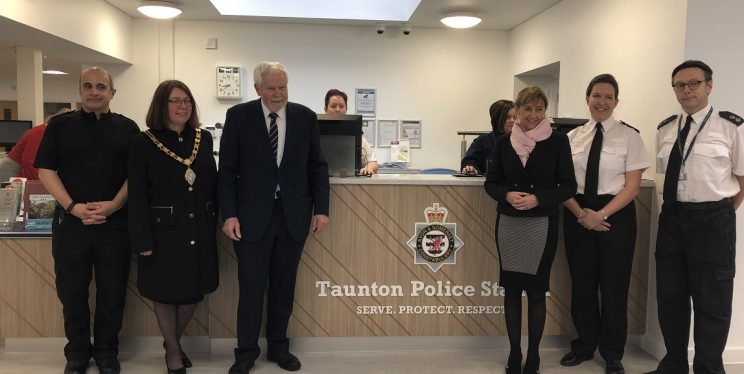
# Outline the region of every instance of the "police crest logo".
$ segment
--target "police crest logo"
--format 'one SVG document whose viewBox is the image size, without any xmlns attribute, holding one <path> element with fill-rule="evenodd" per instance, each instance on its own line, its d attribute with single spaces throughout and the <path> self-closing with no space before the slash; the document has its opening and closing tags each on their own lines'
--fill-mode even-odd
<svg viewBox="0 0 744 374">
<path fill-rule="evenodd" d="M 434 203 L 432 206 L 425 209 L 424 214 L 427 222 L 415 222 L 415 233 L 406 244 L 413 250 L 415 264 L 423 264 L 428 265 L 434 273 L 445 264 L 455 264 L 457 251 L 463 246 L 463 242 L 456 236 L 456 223 L 445 223 L 448 212 L 446 208 L 439 206 L 439 203 Z"/>
</svg>

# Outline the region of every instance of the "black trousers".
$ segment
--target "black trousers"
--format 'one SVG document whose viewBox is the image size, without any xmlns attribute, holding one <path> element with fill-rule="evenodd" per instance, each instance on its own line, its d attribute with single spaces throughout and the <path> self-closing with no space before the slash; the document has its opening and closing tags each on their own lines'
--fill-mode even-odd
<svg viewBox="0 0 744 374">
<path fill-rule="evenodd" d="M 238 345 L 234 352 L 236 361 L 254 362 L 260 353 L 258 341 L 262 323 L 264 294 L 267 293 L 267 313 L 266 334 L 268 349 L 270 353 L 283 353 L 289 351 L 289 340 L 287 336 L 287 329 L 293 306 L 297 271 L 304 243 L 295 241 L 287 229 L 283 208 L 280 199 L 276 199 L 274 205 L 270 224 L 263 237 L 257 242 L 238 241 L 234 243 L 238 264 L 239 298 L 237 317 L 237 329 Z M 268 292 L 266 291 L 268 281 Z"/>
<path fill-rule="evenodd" d="M 84 226 L 80 220 L 58 208 L 56 212 L 53 230 L 52 250 L 55 266 L 57 293 L 63 307 L 64 327 L 68 342 L 65 347 L 65 355 L 68 360 L 75 359 L 88 360 L 92 356 L 98 361 L 107 357 L 115 357 L 118 353 L 118 334 L 121 329 L 130 264 L 130 250 L 126 214 L 121 211 L 107 218 L 107 223 L 99 225 Z M 95 276 L 96 292 L 93 331 L 93 345 L 90 340 L 91 333 L 90 329 L 89 288 L 94 272 Z"/>
<path fill-rule="evenodd" d="M 632 201 L 609 218 L 610 230 L 605 232 L 587 230 L 578 223 L 576 218 L 568 209 L 564 209 L 564 236 L 567 258 L 572 281 L 571 315 L 578 335 L 571 343 L 572 351 L 582 356 L 592 354 L 598 347 L 601 355 L 606 361 L 622 359 L 627 338 L 627 302 L 637 231 L 636 214 L 634 202 Z M 611 195 L 601 196 L 591 204 L 586 205 L 581 194 L 576 197 L 580 205 L 598 211 L 612 199 Z"/>
<path fill-rule="evenodd" d="M 688 373 L 688 347 L 690 326 L 691 300 L 694 311 L 694 333 L 695 353 L 693 367 L 694 373 L 724 373 L 722 354 L 726 344 L 731 318 L 735 264 L 735 249 L 736 217 L 730 198 L 718 202 L 702 203 L 665 203 L 660 214 L 656 250 L 656 269 L 658 316 L 667 352 L 659 366 L 660 373 Z"/>
</svg>

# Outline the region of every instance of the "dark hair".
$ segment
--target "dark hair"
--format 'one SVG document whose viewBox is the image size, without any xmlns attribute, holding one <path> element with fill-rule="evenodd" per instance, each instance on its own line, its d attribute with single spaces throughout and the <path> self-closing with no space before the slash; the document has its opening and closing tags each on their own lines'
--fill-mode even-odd
<svg viewBox="0 0 744 374">
<path fill-rule="evenodd" d="M 712 81 L 713 71 L 707 64 L 701 61 L 697 60 L 688 60 L 675 67 L 671 76 L 673 82 L 673 80 L 675 75 L 681 70 L 691 68 L 697 68 L 701 69 L 704 73 L 704 79 L 707 81 Z"/>
<path fill-rule="evenodd" d="M 325 102 L 324 109 L 328 108 L 329 102 L 332 96 L 341 96 L 343 99 L 345 104 L 349 103 L 348 102 L 348 97 L 346 93 L 337 89 L 332 89 L 328 90 L 325 96 Z"/>
<path fill-rule="evenodd" d="M 609 84 L 613 87 L 615 92 L 614 94 L 616 101 L 619 96 L 619 87 L 617 82 L 614 76 L 610 74 L 600 74 L 592 79 L 587 87 L 586 92 L 587 99 L 591 94 L 593 87 L 598 84 L 603 83 Z"/>
<path fill-rule="evenodd" d="M 515 101 L 515 104 L 518 108 L 528 103 L 539 100 L 543 101 L 546 110 L 548 106 L 548 102 L 547 97 L 543 91 L 539 87 L 535 86 L 528 86 L 521 90 L 518 95 Z"/>
<path fill-rule="evenodd" d="M 198 116 L 197 104 L 194 97 L 186 84 L 177 80 L 167 80 L 159 84 L 154 93 L 146 118 L 146 124 L 149 129 L 160 130 L 167 127 L 168 115 L 168 110 L 169 100 L 172 90 L 177 88 L 183 90 L 191 100 L 192 110 L 191 115 L 185 125 L 195 129 L 200 127 Z"/>
<path fill-rule="evenodd" d="M 489 108 L 489 113 L 491 121 L 493 132 L 500 135 L 505 133 L 504 126 L 509 110 L 515 107 L 514 103 L 509 100 L 498 100 L 492 104 Z"/>
</svg>

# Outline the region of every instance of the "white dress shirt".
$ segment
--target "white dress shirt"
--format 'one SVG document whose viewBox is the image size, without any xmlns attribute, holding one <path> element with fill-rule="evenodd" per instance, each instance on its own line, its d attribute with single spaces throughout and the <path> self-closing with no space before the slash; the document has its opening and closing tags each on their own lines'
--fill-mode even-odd
<svg viewBox="0 0 744 374">
<path fill-rule="evenodd" d="M 718 111 L 714 109 L 704 127 L 701 131 L 701 124 L 712 107 L 709 105 L 692 115 L 693 120 L 684 147 L 683 159 L 697 133 L 697 138 L 683 167 L 687 180 L 679 182 L 677 198 L 679 202 L 708 202 L 717 201 L 736 195 L 740 190 L 736 176 L 744 176 L 744 126 L 738 126 L 729 120 L 721 117 Z M 676 140 L 686 120 L 687 114 L 683 112 L 670 122 L 660 127 L 657 133 L 656 144 L 657 156 L 657 173 L 665 174 L 671 151 L 676 145 Z"/>
<path fill-rule="evenodd" d="M 651 165 L 650 160 L 640 135 L 638 131 L 627 125 L 616 120 L 612 116 L 602 122 L 603 130 L 603 139 L 600 158 L 597 195 L 616 195 L 625 185 L 625 173 L 630 171 L 647 169 Z M 589 153 L 595 133 L 596 121 L 592 119 L 587 123 L 572 130 L 568 135 L 571 147 L 577 185 L 577 194 L 584 194 L 586 170 Z"/>
</svg>

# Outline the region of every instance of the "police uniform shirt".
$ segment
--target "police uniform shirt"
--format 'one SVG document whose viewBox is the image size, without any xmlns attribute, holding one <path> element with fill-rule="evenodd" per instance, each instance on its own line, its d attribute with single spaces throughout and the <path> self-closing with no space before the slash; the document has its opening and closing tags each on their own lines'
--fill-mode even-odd
<svg viewBox="0 0 744 374">
<path fill-rule="evenodd" d="M 603 127 L 603 139 L 601 151 L 597 194 L 602 195 L 616 195 L 625 185 L 625 172 L 637 170 L 644 170 L 652 165 L 638 130 L 624 123 L 617 121 L 612 116 L 601 122 Z M 597 121 L 592 119 L 585 124 L 572 130 L 568 135 L 570 143 L 577 184 L 577 194 L 584 194 L 586 170 L 589 153 L 595 134 Z"/>
<path fill-rule="evenodd" d="M 133 120 L 118 114 L 109 112 L 101 115 L 99 120 L 94 114 L 78 110 L 53 117 L 46 129 L 33 166 L 56 171 L 66 190 L 74 201 L 81 202 L 110 201 L 114 198 L 127 178 L 127 152 L 130 138 L 141 131 Z"/>
<path fill-rule="evenodd" d="M 741 118 L 728 112 L 724 117 L 714 108 L 708 120 L 702 130 L 698 131 L 706 116 L 712 107 L 709 105 L 692 115 L 693 120 L 684 147 L 683 159 L 697 133 L 697 138 L 683 167 L 687 180 L 679 182 L 682 188 L 678 188 L 677 200 L 681 202 L 706 202 L 717 201 L 736 195 L 740 189 L 736 176 L 744 176 L 744 126 L 740 126 Z M 656 142 L 657 158 L 657 173 L 664 174 L 673 148 L 676 144 L 678 133 L 683 127 L 688 115 L 683 113 L 664 120 L 658 129 Z"/>
<path fill-rule="evenodd" d="M 361 152 L 362 167 L 366 167 L 369 162 L 375 162 L 378 160 L 377 159 L 373 151 L 372 151 L 370 143 L 367 141 L 365 137 L 362 137 L 362 154 Z"/>
</svg>

